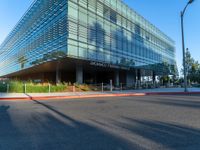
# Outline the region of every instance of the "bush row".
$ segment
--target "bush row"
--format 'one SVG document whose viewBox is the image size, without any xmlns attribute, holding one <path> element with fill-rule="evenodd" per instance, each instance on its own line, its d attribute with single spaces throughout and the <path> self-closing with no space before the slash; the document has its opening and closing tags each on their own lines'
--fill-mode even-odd
<svg viewBox="0 0 200 150">
<path fill-rule="evenodd" d="M 48 83 L 40 84 L 41 83 L 26 82 L 26 83 L 19 81 L 9 81 L 5 82 L 1 81 L 0 84 L 0 92 L 18 93 L 25 93 L 23 92 L 30 93 L 48 93 L 49 91 L 52 92 L 67 92 L 72 90 L 71 85 L 70 85 L 66 83 L 59 84 L 55 85 L 51 84 L 50 86 Z"/>
</svg>

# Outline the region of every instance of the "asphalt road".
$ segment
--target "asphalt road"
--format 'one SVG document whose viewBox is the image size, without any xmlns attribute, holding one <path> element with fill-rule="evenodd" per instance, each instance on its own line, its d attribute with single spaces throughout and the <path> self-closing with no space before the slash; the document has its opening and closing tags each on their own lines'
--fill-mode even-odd
<svg viewBox="0 0 200 150">
<path fill-rule="evenodd" d="M 166 150 L 200 150 L 200 97 L 190 96 L 145 96 L 143 97 L 130 97 L 102 98 L 75 100 L 59 100 L 39 101 L 35 100 L 29 101 L 0 101 L 0 150 Z"/>
</svg>

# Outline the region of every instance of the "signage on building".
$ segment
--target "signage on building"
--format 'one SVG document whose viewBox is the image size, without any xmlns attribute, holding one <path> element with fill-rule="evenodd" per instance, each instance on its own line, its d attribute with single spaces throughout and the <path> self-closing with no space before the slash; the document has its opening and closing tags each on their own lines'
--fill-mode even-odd
<svg viewBox="0 0 200 150">
<path fill-rule="evenodd" d="M 108 68 L 121 69 L 126 70 L 130 70 L 130 67 L 122 66 L 120 66 L 112 64 L 105 63 L 92 61 L 91 60 L 90 65 L 100 67 Z"/>
</svg>

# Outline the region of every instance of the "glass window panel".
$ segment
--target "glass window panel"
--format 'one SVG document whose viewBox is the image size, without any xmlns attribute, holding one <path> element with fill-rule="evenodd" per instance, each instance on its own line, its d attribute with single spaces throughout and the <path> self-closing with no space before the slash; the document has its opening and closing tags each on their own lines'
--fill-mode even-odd
<svg viewBox="0 0 200 150">
<path fill-rule="evenodd" d="M 77 54 L 78 50 L 77 52 L 77 46 L 71 45 L 69 43 L 68 48 L 68 55 L 77 56 L 78 56 L 78 52 Z"/>
</svg>

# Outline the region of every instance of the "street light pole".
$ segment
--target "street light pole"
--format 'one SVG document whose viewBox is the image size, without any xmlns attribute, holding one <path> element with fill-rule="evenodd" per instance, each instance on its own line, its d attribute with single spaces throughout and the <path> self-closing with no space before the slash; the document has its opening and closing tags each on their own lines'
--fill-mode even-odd
<svg viewBox="0 0 200 150">
<path fill-rule="evenodd" d="M 187 80 L 186 69 L 185 54 L 185 49 L 184 34 L 184 21 L 183 20 L 186 9 L 190 3 L 191 5 L 191 3 L 195 1 L 193 0 L 189 0 L 189 1 L 185 7 L 183 11 L 181 11 L 181 24 L 182 38 L 182 43 L 183 57 L 183 63 L 184 77 L 184 91 L 187 92 L 188 92 L 187 85 Z"/>
</svg>

